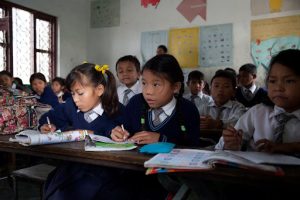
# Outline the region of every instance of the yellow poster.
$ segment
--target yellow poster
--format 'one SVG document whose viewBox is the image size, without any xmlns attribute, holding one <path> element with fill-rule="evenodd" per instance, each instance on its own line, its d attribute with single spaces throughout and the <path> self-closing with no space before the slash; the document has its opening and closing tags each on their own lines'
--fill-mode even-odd
<svg viewBox="0 0 300 200">
<path fill-rule="evenodd" d="M 178 61 L 181 67 L 188 68 L 194 68 L 198 66 L 199 40 L 200 27 L 195 27 L 193 28 L 175 29 L 171 29 L 169 32 L 169 51 Z"/>
<path fill-rule="evenodd" d="M 300 14 L 295 16 L 282 17 L 267 19 L 259 20 L 255 20 L 251 22 L 251 41 L 255 41 L 260 40 L 260 41 L 268 39 L 277 37 L 290 36 L 300 36 Z"/>
</svg>

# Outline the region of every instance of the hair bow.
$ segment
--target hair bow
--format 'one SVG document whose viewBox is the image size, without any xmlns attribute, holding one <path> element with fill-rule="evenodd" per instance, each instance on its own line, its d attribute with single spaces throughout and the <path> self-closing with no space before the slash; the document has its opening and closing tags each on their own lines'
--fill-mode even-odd
<svg viewBox="0 0 300 200">
<path fill-rule="evenodd" d="M 95 69 L 100 72 L 102 72 L 102 74 L 105 74 L 106 70 L 109 70 L 109 66 L 105 64 L 106 65 L 99 66 L 101 65 L 95 65 Z"/>
</svg>

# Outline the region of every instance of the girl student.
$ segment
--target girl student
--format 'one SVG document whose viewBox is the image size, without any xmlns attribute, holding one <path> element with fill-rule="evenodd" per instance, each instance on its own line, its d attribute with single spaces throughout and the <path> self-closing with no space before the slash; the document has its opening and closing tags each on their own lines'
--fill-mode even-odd
<svg viewBox="0 0 300 200">
<path fill-rule="evenodd" d="M 272 104 L 259 104 L 255 106 L 242 116 L 234 127 L 229 127 L 223 131 L 223 135 L 216 147 L 216 149 L 222 149 L 239 150 L 242 148 L 246 150 L 252 150 L 272 152 L 291 153 L 300 153 L 300 134 L 296 131 L 300 129 L 300 95 L 298 91 L 300 86 L 300 50 L 289 49 L 282 51 L 272 58 L 266 80 L 268 92 L 268 96 L 270 99 Z"/>
<path fill-rule="evenodd" d="M 200 124 L 198 111 L 194 104 L 188 100 L 182 97 L 184 80 L 183 73 L 176 59 L 172 56 L 167 54 L 158 55 L 149 60 L 144 66 L 142 72 L 142 94 L 138 94 L 132 98 L 125 108 L 125 122 L 124 124 L 125 130 L 118 126 L 112 130 L 111 138 L 116 141 L 121 141 L 129 139 L 139 144 L 147 144 L 159 142 L 170 142 L 181 145 L 193 146 L 197 146 L 200 134 L 199 131 Z M 148 176 L 137 172 L 127 180 L 135 187 L 135 199 L 161 199 L 166 199 L 167 192 L 158 181 L 156 176 Z M 164 182 L 170 179 L 163 177 L 159 179 Z"/>
<path fill-rule="evenodd" d="M 61 103 L 65 102 L 67 98 L 71 97 L 71 93 L 66 89 L 65 83 L 65 79 L 60 77 L 56 77 L 52 80 L 51 85 L 51 87 L 53 91 L 56 95 L 58 97 L 59 103 Z"/>
<path fill-rule="evenodd" d="M 45 133 L 59 129 L 63 131 L 67 129 L 84 129 L 92 132 L 98 134 L 109 136 L 111 129 L 120 124 L 122 120 L 122 114 L 123 106 L 119 103 L 116 88 L 116 82 L 113 74 L 109 71 L 107 65 L 101 67 L 97 65 L 89 63 L 84 63 L 74 68 L 69 74 L 66 79 L 66 86 L 70 89 L 72 96 L 64 104 L 60 104 L 58 108 L 43 115 L 40 121 L 41 126 L 40 128 L 41 132 Z M 84 164 L 80 163 L 64 162 L 49 175 L 46 183 L 44 193 L 45 199 L 126 199 L 126 194 L 122 193 L 123 186 L 117 187 L 118 184 L 123 184 L 120 174 L 121 170 Z M 50 120 L 51 126 L 47 125 L 47 116 Z"/>
<path fill-rule="evenodd" d="M 57 97 L 52 90 L 50 86 L 47 85 L 47 82 L 45 77 L 43 73 L 37 72 L 39 73 L 35 73 L 30 76 L 30 84 L 32 88 L 32 89 L 36 95 L 37 99 L 37 101 L 43 104 L 47 104 L 49 105 L 53 108 L 57 107 L 59 104 L 58 98 Z"/>
</svg>

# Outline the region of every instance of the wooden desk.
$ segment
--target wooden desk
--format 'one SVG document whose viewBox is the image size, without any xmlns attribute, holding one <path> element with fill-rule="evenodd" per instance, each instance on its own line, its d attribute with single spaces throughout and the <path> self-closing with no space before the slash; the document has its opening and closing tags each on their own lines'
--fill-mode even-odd
<svg viewBox="0 0 300 200">
<path fill-rule="evenodd" d="M 21 145 L 17 143 L 13 143 L 8 141 L 10 137 L 13 137 L 13 135 L 0 135 L 0 151 L 7 152 L 15 153 L 33 156 L 42 157 L 61 160 L 71 161 L 84 163 L 104 166 L 121 168 L 134 170 L 145 171 L 145 169 L 143 166 L 144 162 L 150 158 L 151 156 L 139 153 L 138 150 L 123 151 L 89 152 L 84 152 L 84 142 L 75 142 L 59 144 L 32 146 L 27 147 Z"/>
</svg>

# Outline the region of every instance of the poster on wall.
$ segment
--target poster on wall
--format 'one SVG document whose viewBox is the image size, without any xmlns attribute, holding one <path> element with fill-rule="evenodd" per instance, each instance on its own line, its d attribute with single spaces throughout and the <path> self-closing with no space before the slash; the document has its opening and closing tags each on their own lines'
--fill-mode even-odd
<svg viewBox="0 0 300 200">
<path fill-rule="evenodd" d="M 271 57 L 275 55 L 280 51 L 286 49 L 300 49 L 300 15 L 296 16 L 292 16 L 275 18 L 270 19 L 256 20 L 251 22 L 251 55 L 254 62 L 257 66 L 263 66 L 267 71 Z"/>
<path fill-rule="evenodd" d="M 233 62 L 233 50 L 232 52 L 233 47 L 232 24 L 221 24 L 223 25 L 201 26 L 200 37 L 200 53 L 199 55 L 200 67 L 225 66 L 232 66 Z"/>
<path fill-rule="evenodd" d="M 198 56 L 199 50 L 198 52 L 199 42 L 199 36 L 200 28 L 198 27 L 193 27 L 195 28 L 172 29 L 169 32 L 169 52 L 174 56 L 175 56 L 179 63 L 181 67 L 186 68 L 193 68 L 198 67 Z"/>
<path fill-rule="evenodd" d="M 109 27 L 120 26 L 120 0 L 94 0 L 96 1 L 91 1 L 91 28 L 96 28 Z"/>
<path fill-rule="evenodd" d="M 300 10 L 300 1 L 298 0 L 251 0 L 251 13 L 253 16 L 258 15 L 267 14 L 276 12 L 280 12 L 292 10 Z"/>
<path fill-rule="evenodd" d="M 142 32 L 141 37 L 141 47 L 142 63 L 144 63 L 151 58 L 156 55 L 156 50 L 159 45 L 162 45 L 169 46 L 167 45 L 168 41 L 168 32 L 165 30 L 161 30 L 163 31 L 156 31 L 146 32 Z"/>
</svg>

